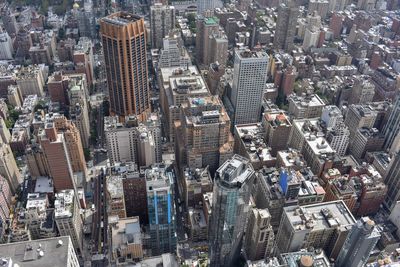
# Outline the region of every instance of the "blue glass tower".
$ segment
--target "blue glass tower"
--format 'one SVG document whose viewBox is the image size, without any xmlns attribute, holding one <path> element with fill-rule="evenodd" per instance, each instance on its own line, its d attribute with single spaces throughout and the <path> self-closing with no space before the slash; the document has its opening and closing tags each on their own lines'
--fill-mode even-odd
<svg viewBox="0 0 400 267">
<path fill-rule="evenodd" d="M 160 255 L 164 253 L 174 253 L 176 249 L 176 235 L 175 208 L 173 198 L 174 198 L 173 185 L 174 184 L 173 177 L 173 172 L 168 170 L 162 165 L 157 165 L 146 171 L 146 180 L 147 196 L 148 216 L 149 220 L 148 231 L 147 231 L 150 236 L 148 244 L 151 251 L 152 256 Z"/>
</svg>

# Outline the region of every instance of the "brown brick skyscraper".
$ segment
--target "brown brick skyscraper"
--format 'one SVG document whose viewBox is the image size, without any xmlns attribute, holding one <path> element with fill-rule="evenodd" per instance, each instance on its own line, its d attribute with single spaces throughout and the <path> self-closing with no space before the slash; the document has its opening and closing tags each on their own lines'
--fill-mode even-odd
<svg viewBox="0 0 400 267">
<path fill-rule="evenodd" d="M 124 12 L 118 12 L 103 18 L 100 22 L 100 26 L 108 84 L 110 95 L 110 100 L 111 112 L 122 117 L 129 115 L 137 115 L 143 120 L 150 109 L 149 92 L 146 53 L 146 37 L 144 21 L 142 17 Z"/>
</svg>

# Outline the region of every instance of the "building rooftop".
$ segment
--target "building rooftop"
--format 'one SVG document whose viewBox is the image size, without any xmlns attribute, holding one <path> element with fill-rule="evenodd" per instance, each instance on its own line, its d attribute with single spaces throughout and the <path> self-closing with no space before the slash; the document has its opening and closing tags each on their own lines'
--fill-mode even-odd
<svg viewBox="0 0 400 267">
<path fill-rule="evenodd" d="M 294 168 L 294 169 L 298 168 L 302 168 L 307 166 L 307 164 L 303 157 L 303 156 L 298 150 L 292 149 L 288 149 L 290 150 L 282 150 L 277 152 L 277 158 L 280 158 L 282 161 L 282 166 L 277 166 L 279 167 Z"/>
<path fill-rule="evenodd" d="M 73 216 L 74 202 L 74 190 L 63 190 L 58 193 L 57 194 L 56 192 L 54 205 L 55 209 L 55 218 L 62 218 L 69 217 Z"/>
<path fill-rule="evenodd" d="M 299 108 L 303 108 L 321 106 L 325 106 L 325 104 L 323 100 L 316 94 L 305 95 L 299 96 L 295 94 L 292 94 L 288 96 L 288 99 L 289 103 L 293 103 L 295 105 Z"/>
<path fill-rule="evenodd" d="M 109 217 L 109 223 L 111 226 L 112 250 L 114 251 L 120 249 L 126 248 L 126 245 L 133 244 L 142 244 L 142 238 L 140 226 L 139 217 L 138 216 L 127 218 L 121 219 L 117 215 Z"/>
<path fill-rule="evenodd" d="M 276 159 L 270 154 L 270 149 L 264 140 L 264 134 L 265 136 L 264 128 L 259 123 L 250 124 L 238 125 L 235 126 L 235 134 L 241 141 L 243 145 L 246 150 L 247 155 L 252 163 L 260 161 L 260 162 L 267 161 Z"/>
<path fill-rule="evenodd" d="M 291 224 L 295 231 L 301 231 L 307 229 L 317 230 L 321 230 L 331 228 L 340 228 L 349 226 L 353 225 L 356 221 L 355 219 L 344 203 L 343 201 L 333 201 L 331 202 L 326 202 L 304 206 L 298 207 L 294 206 L 290 207 L 285 207 L 284 211 L 288 217 Z"/>
<path fill-rule="evenodd" d="M 122 11 L 110 15 L 102 19 L 104 22 L 117 26 L 126 26 L 143 18 L 140 18 L 142 17 L 126 12 Z"/>
<path fill-rule="evenodd" d="M 269 57 L 268 57 L 267 53 L 259 51 L 252 51 L 248 50 L 238 49 L 239 50 L 235 50 L 235 54 L 242 60 L 257 59 L 263 59 L 268 60 Z"/>
<path fill-rule="evenodd" d="M 285 253 L 280 255 L 280 257 L 282 260 L 282 264 L 286 264 L 287 267 L 293 267 L 304 266 L 329 267 L 333 266 L 333 265 L 325 254 L 323 250 L 319 249 L 312 251 L 303 250 L 296 252 Z M 298 264 L 300 261 L 300 265 Z"/>
<path fill-rule="evenodd" d="M 51 177 L 43 176 L 40 176 L 36 177 L 35 189 L 35 193 L 53 193 L 54 191 L 53 179 L 49 178 Z"/>
<path fill-rule="evenodd" d="M 111 175 L 113 176 L 108 176 L 106 180 L 107 186 L 107 190 L 109 194 L 112 199 L 118 198 L 122 198 L 124 196 L 123 191 L 123 187 L 122 178 L 121 176 L 117 176 Z"/>
<path fill-rule="evenodd" d="M 289 120 L 287 116 L 285 115 L 283 111 L 279 112 L 272 112 L 264 113 L 264 117 L 267 122 L 274 128 L 278 127 L 279 126 L 285 126 L 289 127 L 292 125 Z"/>
<path fill-rule="evenodd" d="M 32 193 L 28 193 L 26 205 L 26 208 L 27 210 L 32 209 L 37 209 L 39 214 L 40 213 L 45 212 L 46 209 L 48 205 L 48 199 L 46 194 Z"/>
<path fill-rule="evenodd" d="M 189 217 L 191 228 L 192 229 L 196 229 L 203 228 L 207 227 L 207 223 L 202 209 L 197 209 L 189 208 Z"/>
<path fill-rule="evenodd" d="M 335 152 L 331 147 L 324 137 L 318 137 L 314 135 L 309 135 L 306 139 L 306 141 L 311 148 L 313 152 L 314 155 L 317 155 L 323 157 L 324 155 L 327 157 L 335 153 Z"/>
<path fill-rule="evenodd" d="M 316 119 L 295 119 L 292 121 L 292 125 L 300 130 L 300 132 L 302 132 L 304 136 L 307 136 L 311 134 L 318 136 L 324 136 L 324 132 L 323 134 L 322 129 L 320 126 L 320 122 L 319 119 L 315 118 Z"/>
<path fill-rule="evenodd" d="M 166 188 L 170 188 L 171 185 L 174 184 L 174 174 L 171 169 L 170 171 L 168 168 L 169 167 L 164 164 L 157 164 L 153 165 L 149 168 L 145 169 L 146 185 L 148 191 L 158 190 L 159 189 Z"/>
<path fill-rule="evenodd" d="M 235 154 L 234 156 L 226 161 L 218 168 L 216 172 L 217 172 L 220 178 L 226 185 L 231 186 L 235 186 L 239 183 L 240 185 L 244 183 L 254 175 L 254 171 L 248 160 L 240 156 Z"/>
<path fill-rule="evenodd" d="M 61 266 L 67 266 L 70 262 L 70 256 L 69 254 L 72 248 L 72 243 L 69 236 L 63 236 L 61 237 L 56 237 L 52 238 L 5 244 L 0 244 L 0 266 L 40 267 Z"/>
<path fill-rule="evenodd" d="M 204 184 L 212 184 L 211 176 L 208 170 L 208 168 L 195 169 L 195 170 L 187 168 L 186 168 L 183 173 L 185 179 L 187 184 L 193 184 L 197 183 Z"/>
</svg>

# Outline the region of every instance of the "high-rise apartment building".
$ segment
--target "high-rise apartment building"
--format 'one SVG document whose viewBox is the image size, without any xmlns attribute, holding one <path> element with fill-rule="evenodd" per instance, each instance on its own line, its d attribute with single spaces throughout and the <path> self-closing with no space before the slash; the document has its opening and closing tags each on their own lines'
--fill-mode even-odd
<svg viewBox="0 0 400 267">
<path fill-rule="evenodd" d="M 332 129 L 328 131 L 326 135 L 326 139 L 329 144 L 334 151 L 340 156 L 345 156 L 350 141 L 349 136 L 350 138 L 350 133 L 349 128 L 343 123 L 345 122 L 339 122 L 341 123 L 336 124 Z"/>
<path fill-rule="evenodd" d="M 49 173 L 53 180 L 54 186 L 56 191 L 67 189 L 74 189 L 75 187 L 72 167 L 70 157 L 68 153 L 67 145 L 66 140 L 63 134 L 58 132 L 54 124 L 50 122 L 45 125 L 45 129 L 41 129 L 38 134 L 38 138 L 48 163 Z"/>
<path fill-rule="evenodd" d="M 259 260 L 270 257 L 271 255 L 274 243 L 274 233 L 271 224 L 270 225 L 271 216 L 268 211 L 268 209 L 261 209 L 253 208 L 250 212 L 244 244 L 244 246 L 247 258 L 252 261 Z"/>
<path fill-rule="evenodd" d="M 355 267 L 364 266 L 369 258 L 371 253 L 381 236 L 379 231 L 375 225 L 374 221 L 367 217 L 361 217 L 352 227 L 347 237 L 335 263 L 335 266 L 342 267 Z"/>
<path fill-rule="evenodd" d="M 231 266 L 239 256 L 247 218 L 250 209 L 249 202 L 251 189 L 255 175 L 254 171 L 248 160 L 235 154 L 231 159 L 228 160 L 219 167 L 215 175 L 214 183 L 212 211 L 209 226 L 209 240 L 210 262 L 210 267 L 219 266 Z"/>
<path fill-rule="evenodd" d="M 148 120 L 142 123 L 139 123 L 136 116 L 129 116 L 125 117 L 125 123 L 119 123 L 116 116 L 105 117 L 104 122 L 104 128 L 110 163 L 113 164 L 117 162 L 125 163 L 126 162 L 133 162 L 141 166 L 149 166 L 154 163 L 161 161 L 161 129 L 156 117 L 153 121 L 152 119 L 153 115 L 151 115 Z"/>
<path fill-rule="evenodd" d="M 164 125 L 164 129 L 171 142 L 175 142 L 175 122 L 180 119 L 181 105 L 187 102 L 188 97 L 195 98 L 200 98 L 210 96 L 206 83 L 196 67 L 194 66 L 189 66 L 185 69 L 176 67 L 160 69 L 159 81 L 160 87 L 160 97 L 161 107 L 166 121 Z"/>
<path fill-rule="evenodd" d="M 350 95 L 348 103 L 351 104 L 365 104 L 373 101 L 373 100 L 375 93 L 375 86 L 372 81 L 367 77 L 369 76 L 361 76 L 355 78 L 353 87 L 351 89 L 351 95 Z"/>
<path fill-rule="evenodd" d="M 22 177 L 15 160 L 15 158 L 11 149 L 9 145 L 4 143 L 0 143 L 0 175 L 4 177 L 7 181 L 13 194 L 14 193 L 15 193 L 20 184 L 23 182 L 23 177 Z"/>
<path fill-rule="evenodd" d="M 355 137 L 356 133 L 359 128 L 371 128 L 373 127 L 376 120 L 377 114 L 371 107 L 362 105 L 350 105 L 346 114 L 345 120 L 345 124 L 349 127 L 350 135 L 350 140 Z"/>
<path fill-rule="evenodd" d="M 143 18 L 126 12 L 118 12 L 103 18 L 100 22 L 100 29 L 102 40 L 109 92 L 111 112 L 119 116 L 137 115 L 142 119 L 146 118 L 146 113 L 149 112 L 150 106 L 148 78 L 147 60 L 146 53 L 146 31 Z"/>
<path fill-rule="evenodd" d="M 393 147 L 399 147 L 400 145 L 400 140 L 395 138 L 400 135 L 400 97 L 398 97 L 394 104 L 388 120 L 384 128 L 383 133 L 385 136 L 385 142 L 384 146 L 386 149 L 390 149 Z"/>
<path fill-rule="evenodd" d="M 261 108 L 264 89 L 267 78 L 267 73 L 269 57 L 265 52 L 254 52 L 247 50 L 235 50 L 234 71 L 231 95 L 230 96 L 230 101 L 234 110 L 231 119 L 235 125 L 259 122 L 261 119 Z"/>
<path fill-rule="evenodd" d="M 196 57 L 199 64 L 205 64 L 208 60 L 210 52 L 214 52 L 211 50 L 209 38 L 213 33 L 217 33 L 219 30 L 219 19 L 216 17 L 202 17 L 202 16 L 197 18 L 196 25 L 197 32 L 196 37 Z"/>
<path fill-rule="evenodd" d="M 87 96 L 87 86 L 85 76 L 81 74 L 75 75 L 69 75 L 70 82 L 69 85 L 69 105 L 70 103 L 69 113 L 71 120 L 76 126 L 79 130 L 80 137 L 82 144 L 84 148 L 89 148 L 90 130 L 89 114 Z"/>
<path fill-rule="evenodd" d="M 183 44 L 183 41 L 181 37 L 181 33 L 175 30 L 171 30 L 167 36 L 163 40 L 162 48 L 160 52 L 158 63 L 158 67 L 161 68 L 179 67 L 184 68 L 192 64 L 190 57 L 186 49 Z"/>
<path fill-rule="evenodd" d="M 188 98 L 187 103 L 183 104 L 181 108 L 181 117 L 180 124 L 176 131 L 177 136 L 176 140 L 178 149 L 176 155 L 178 163 L 182 170 L 186 166 L 193 168 L 203 168 L 209 166 L 210 172 L 214 173 L 217 168 L 227 159 L 232 156 L 233 150 L 233 138 L 230 132 L 230 120 L 221 101 L 218 96 L 211 96 L 200 98 Z"/>
<path fill-rule="evenodd" d="M 148 231 L 150 238 L 148 242 L 148 246 L 152 256 L 160 255 L 164 253 L 171 253 L 175 252 L 177 243 L 176 228 L 176 218 L 174 200 L 174 186 L 173 171 L 164 165 L 155 165 L 145 171 L 146 181 L 147 200 L 148 216 L 149 220 Z"/>
<path fill-rule="evenodd" d="M 356 130 L 357 131 L 349 146 L 349 152 L 357 161 L 362 162 L 364 159 L 367 152 L 372 152 L 379 151 L 382 149 L 385 139 L 383 134 L 379 132 L 379 130 L 375 128 L 367 129 L 369 128 L 361 128 Z"/>
<path fill-rule="evenodd" d="M 62 115 L 54 114 L 52 120 L 58 133 L 63 133 L 64 137 L 68 154 L 72 169 L 73 173 L 77 172 L 81 172 L 85 177 L 87 170 L 86 163 L 79 129 L 75 126 L 73 122 L 68 120 Z"/>
<path fill-rule="evenodd" d="M 174 6 L 164 5 L 160 3 L 156 3 L 150 7 L 150 11 L 151 43 L 153 48 L 160 49 L 163 44 L 163 40 L 175 26 L 175 10 Z"/>
<path fill-rule="evenodd" d="M 400 174 L 400 152 L 396 152 L 396 153 L 389 164 L 390 164 L 390 166 L 386 176 L 384 180 L 388 188 L 387 196 L 384 205 L 388 210 L 392 210 L 395 206 L 397 201 L 400 200 L 400 178 L 399 180 Z"/>
<path fill-rule="evenodd" d="M 39 176 L 49 176 L 49 168 L 48 163 L 46 157 L 42 148 L 39 144 L 36 143 L 31 145 L 26 146 L 26 155 L 27 165 L 29 172 L 30 175 L 34 178 L 35 178 Z"/>
<path fill-rule="evenodd" d="M 55 200 L 54 204 L 55 210 L 55 214 L 54 216 L 58 230 L 61 236 L 70 236 L 74 247 L 77 253 L 79 254 L 83 253 L 82 249 L 83 243 L 83 225 L 79 209 L 80 209 L 76 194 L 74 190 L 62 190 L 55 195 Z"/>
<path fill-rule="evenodd" d="M 274 39 L 274 49 L 282 49 L 286 51 L 289 51 L 293 49 L 294 45 L 293 43 L 296 30 L 297 20 L 299 14 L 299 10 L 294 1 L 290 0 L 286 3 L 281 3 L 278 7 L 278 13 L 275 32 Z"/>
</svg>

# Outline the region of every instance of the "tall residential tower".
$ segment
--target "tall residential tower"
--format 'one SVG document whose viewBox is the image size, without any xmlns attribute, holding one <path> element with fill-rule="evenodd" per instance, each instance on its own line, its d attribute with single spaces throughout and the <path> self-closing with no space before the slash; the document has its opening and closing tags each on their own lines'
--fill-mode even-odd
<svg viewBox="0 0 400 267">
<path fill-rule="evenodd" d="M 150 109 L 148 77 L 146 51 L 146 31 L 143 18 L 126 12 L 118 12 L 103 18 L 100 22 L 100 29 L 102 40 L 110 99 L 111 112 L 122 117 L 129 115 L 138 115 L 141 119 L 145 118 L 147 113 Z"/>
<path fill-rule="evenodd" d="M 278 15 L 276 24 L 276 28 L 274 38 L 274 49 L 282 49 L 286 51 L 290 51 L 293 47 L 294 38 L 296 30 L 297 18 L 299 14 L 299 9 L 295 5 L 294 1 L 289 0 L 288 3 L 281 3 L 278 8 Z"/>
<path fill-rule="evenodd" d="M 247 50 L 235 50 L 234 71 L 231 95 L 230 96 L 230 100 L 234 110 L 233 121 L 235 125 L 259 122 L 261 119 L 261 100 L 263 96 L 265 84 L 267 79 L 267 73 L 269 58 L 267 54 L 263 52 L 254 52 Z"/>
</svg>

